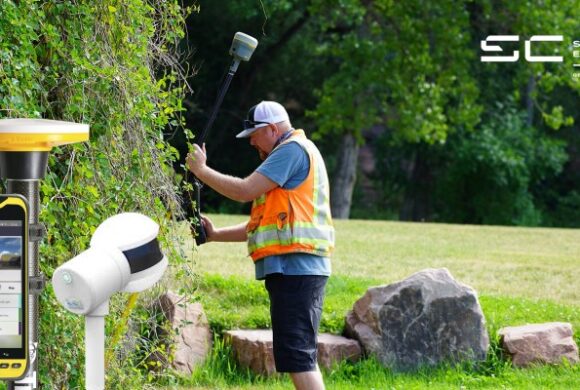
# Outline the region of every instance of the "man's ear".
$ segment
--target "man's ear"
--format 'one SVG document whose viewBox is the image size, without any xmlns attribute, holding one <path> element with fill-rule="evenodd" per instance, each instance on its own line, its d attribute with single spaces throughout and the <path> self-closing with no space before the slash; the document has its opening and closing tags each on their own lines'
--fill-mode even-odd
<svg viewBox="0 0 580 390">
<path fill-rule="evenodd" d="M 269 126 L 272 132 L 272 135 L 277 137 L 277 136 L 281 135 L 280 134 L 279 130 L 276 124 L 270 124 Z"/>
</svg>

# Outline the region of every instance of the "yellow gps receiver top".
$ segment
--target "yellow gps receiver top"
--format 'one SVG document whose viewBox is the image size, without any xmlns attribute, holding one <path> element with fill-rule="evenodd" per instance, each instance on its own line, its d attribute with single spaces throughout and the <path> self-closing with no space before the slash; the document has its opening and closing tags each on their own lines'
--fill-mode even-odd
<svg viewBox="0 0 580 390">
<path fill-rule="evenodd" d="M 20 118 L 16 119 L 0 119 L 0 177 L 4 179 L 25 180 L 36 180 L 44 177 L 46 170 L 48 158 L 48 152 L 55 146 L 85 141 L 89 140 L 89 126 L 85 124 L 43 119 L 29 119 Z"/>
<path fill-rule="evenodd" d="M 89 126 L 85 124 L 81 124 L 61 121 L 41 119 L 22 119 L 4 119 L 0 120 L 0 151 L 49 151 L 55 146 L 85 141 L 89 140 Z"/>
</svg>

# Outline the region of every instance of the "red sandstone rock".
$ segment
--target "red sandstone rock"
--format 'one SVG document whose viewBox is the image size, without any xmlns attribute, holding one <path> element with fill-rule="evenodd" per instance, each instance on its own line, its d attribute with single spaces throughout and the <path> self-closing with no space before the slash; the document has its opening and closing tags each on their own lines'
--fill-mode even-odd
<svg viewBox="0 0 580 390">
<path fill-rule="evenodd" d="M 548 323 L 527 325 L 515 327 L 507 327 L 500 329 L 499 333 L 502 346 L 511 357 L 513 365 L 517 367 L 526 367 L 534 363 L 542 363 L 555 364 L 562 363 L 562 359 L 567 359 L 571 363 L 579 363 L 579 355 L 578 348 L 572 336 L 573 333 L 571 324 L 554 322 L 555 323 Z"/>
<path fill-rule="evenodd" d="M 200 364 L 205 360 L 212 348 L 212 336 L 206 316 L 200 303 L 188 303 L 186 299 L 172 292 L 167 293 L 159 297 L 159 303 L 174 332 L 170 337 L 170 342 L 173 346 L 174 354 L 174 358 L 172 364 L 173 368 L 185 374 L 191 374 L 194 367 Z"/>
<path fill-rule="evenodd" d="M 269 376 L 275 373 L 275 368 L 272 343 L 272 330 L 233 330 L 225 332 L 224 337 L 226 341 L 231 344 L 236 358 L 241 366 L 261 375 Z M 340 336 L 324 333 L 318 335 L 318 362 L 320 367 L 329 368 L 334 364 L 344 360 L 356 361 L 361 357 L 361 348 L 357 341 Z"/>
</svg>

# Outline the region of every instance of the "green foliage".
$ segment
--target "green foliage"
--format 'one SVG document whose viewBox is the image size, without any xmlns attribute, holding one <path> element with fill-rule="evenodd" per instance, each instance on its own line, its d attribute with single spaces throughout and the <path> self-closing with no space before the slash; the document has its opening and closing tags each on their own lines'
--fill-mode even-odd
<svg viewBox="0 0 580 390">
<path fill-rule="evenodd" d="M 247 280 L 234 276 L 227 278 L 216 276 L 206 275 L 202 280 L 199 287 L 200 299 L 206 311 L 210 326 L 215 333 L 220 334 L 225 330 L 237 327 L 264 328 L 270 327 L 269 304 L 267 292 L 264 288 L 262 283 Z"/>
<path fill-rule="evenodd" d="M 248 280 L 237 276 L 223 277 L 216 275 L 204 275 L 199 287 L 200 299 L 206 311 L 210 326 L 215 333 L 220 334 L 225 330 L 236 328 L 270 328 L 269 299 L 263 282 Z M 333 277 L 329 280 L 320 327 L 321 332 L 342 333 L 344 326 L 344 319 L 346 312 L 344 305 L 353 295 L 365 293 L 360 280 L 352 280 L 348 278 Z"/>
<path fill-rule="evenodd" d="M 542 113 L 544 119 L 549 127 L 553 129 L 557 130 L 564 126 L 568 127 L 574 124 L 573 118 L 569 116 L 564 118 L 563 113 L 563 106 L 554 106 L 551 113 Z"/>
<path fill-rule="evenodd" d="M 84 360 L 84 350 L 78 347 L 84 344 L 84 317 L 73 314 L 64 309 L 56 300 L 51 286 L 42 294 L 39 304 L 40 321 L 39 334 L 42 338 L 39 342 L 41 349 L 39 383 L 51 383 L 55 388 L 83 388 L 84 366 L 77 363 Z M 52 345 L 44 345 L 48 340 Z M 48 352 L 50 355 L 43 354 Z"/>
<path fill-rule="evenodd" d="M 345 323 L 344 321 L 347 311 L 352 308 L 344 305 L 347 303 L 353 303 L 353 297 L 362 296 L 368 287 L 367 286 L 381 284 L 376 281 L 367 280 L 356 278 L 332 276 L 327 284 L 322 316 L 320 326 L 321 332 L 325 332 L 339 334 L 343 333 Z"/>
<path fill-rule="evenodd" d="M 482 124 L 481 128 L 470 134 L 450 140 L 449 146 L 450 150 L 447 168 L 441 175 L 443 179 L 439 191 L 441 203 L 440 213 L 443 220 L 459 222 L 473 222 L 487 224 L 505 224 L 537 226 L 543 222 L 540 208 L 534 202 L 532 190 L 547 178 L 555 176 L 560 173 L 567 158 L 564 143 L 543 134 L 537 130 L 526 125 L 526 114 L 518 111 L 510 104 L 504 106 L 498 103 L 496 111 Z"/>
<path fill-rule="evenodd" d="M 565 167 L 569 157 L 565 141 L 554 136 L 551 130 L 542 130 L 528 125 L 527 113 L 517 109 L 517 105 L 509 99 L 504 103 L 496 103 L 496 109 L 485 115 L 481 124 L 472 131 L 463 130 L 451 135 L 444 145 L 406 144 L 394 142 L 390 134 L 384 134 L 374 146 L 378 171 L 386 174 L 372 177 L 377 186 L 388 198 L 382 201 L 384 210 L 401 209 L 410 191 L 426 209 L 423 218 L 444 222 L 536 226 L 544 225 L 573 226 L 571 218 L 568 225 L 561 221 L 554 223 L 553 218 L 558 213 L 547 209 L 546 203 L 561 196 L 553 184 Z M 574 210 L 567 201 L 575 202 L 572 192 L 569 197 L 557 200 L 557 210 Z M 409 174 L 409 164 L 413 167 L 413 175 Z"/>
<path fill-rule="evenodd" d="M 340 65 L 338 71 L 326 78 L 322 89 L 318 91 L 319 101 L 316 109 L 310 112 L 319 125 L 318 137 L 329 134 L 339 135 L 346 133 L 354 134 L 361 144 L 363 130 L 388 121 L 398 137 L 409 142 L 425 141 L 429 143 L 445 140 L 448 133 L 458 126 L 472 128 L 479 120 L 480 107 L 476 102 L 478 92 L 475 81 L 468 72 L 473 56 L 468 33 L 469 14 L 465 9 L 450 1 L 425 4 L 420 1 L 403 2 L 381 1 L 369 3 L 354 0 L 341 2 L 341 6 L 330 8 L 327 1 L 315 2 L 314 11 L 321 14 L 321 29 L 329 38 L 320 44 L 319 54 L 336 58 Z"/>
<path fill-rule="evenodd" d="M 173 53 L 177 43 L 184 35 L 184 17 L 189 10 L 181 8 L 178 1 L 110 0 L 98 2 L 86 1 L 0 1 L 0 95 L 2 116 L 56 119 L 90 124 L 91 143 L 56 148 L 51 152 L 48 172 L 41 184 L 41 221 L 47 226 L 48 236 L 41 248 L 41 271 L 50 278 L 56 266 L 86 248 L 93 231 L 105 218 L 123 211 L 135 211 L 147 214 L 161 225 L 160 240 L 174 268 L 183 267 L 182 257 L 173 244 L 171 219 L 180 213 L 176 183 L 171 165 L 178 157 L 176 150 L 164 142 L 163 131 L 167 126 L 181 126 L 182 96 L 184 89 L 181 69 L 173 66 L 178 61 Z M 83 360 L 81 318 L 68 314 L 56 304 L 52 291 L 47 288 L 41 299 L 40 381 L 48 388 L 82 387 Z M 109 363 L 110 372 L 127 371 L 127 375 L 115 376 L 115 386 L 142 383 L 142 378 L 136 376 L 131 358 Z M 115 324 L 125 300 L 113 300 L 109 323 Z"/>
<path fill-rule="evenodd" d="M 563 196 L 559 196 L 552 191 L 552 195 L 557 199 L 556 210 L 549 214 L 550 220 L 550 225 L 554 226 L 573 227 L 577 227 L 580 220 L 580 191 L 573 190 Z"/>
</svg>

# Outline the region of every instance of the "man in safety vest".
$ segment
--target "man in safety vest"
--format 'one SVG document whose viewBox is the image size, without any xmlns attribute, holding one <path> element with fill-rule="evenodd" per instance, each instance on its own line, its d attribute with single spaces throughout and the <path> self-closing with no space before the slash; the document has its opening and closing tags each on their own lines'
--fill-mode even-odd
<svg viewBox="0 0 580 390">
<path fill-rule="evenodd" d="M 331 271 L 330 255 L 334 246 L 334 232 L 330 210 L 328 178 L 324 162 L 317 147 L 306 137 L 303 131 L 292 128 L 287 112 L 281 104 L 270 101 L 263 101 L 250 109 L 242 131 L 236 138 L 250 138 L 250 144 L 257 149 L 263 162 L 252 174 L 245 178 L 232 177 L 218 172 L 207 166 L 205 147 L 201 148 L 197 145 L 187 159 L 187 167 L 204 183 L 228 198 L 242 202 L 253 201 L 250 220 L 239 225 L 216 229 L 208 217 L 202 217 L 208 241 L 232 242 L 237 241 L 247 241 L 249 253 L 255 264 L 256 279 L 265 280 L 266 289 L 269 293 L 275 363 L 278 372 L 289 372 L 296 389 L 325 389 L 317 363 L 317 337 L 326 283 Z"/>
</svg>

